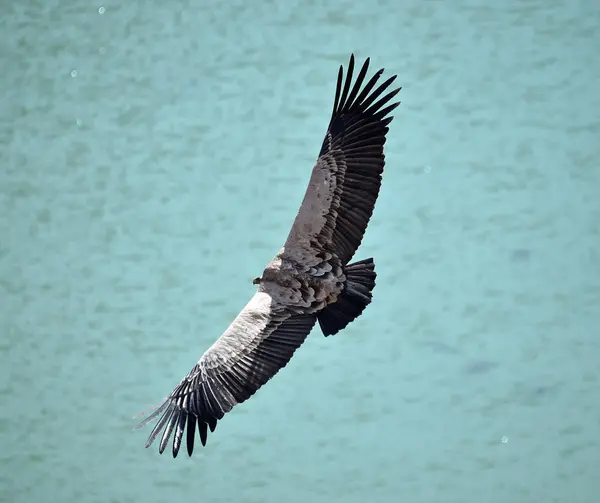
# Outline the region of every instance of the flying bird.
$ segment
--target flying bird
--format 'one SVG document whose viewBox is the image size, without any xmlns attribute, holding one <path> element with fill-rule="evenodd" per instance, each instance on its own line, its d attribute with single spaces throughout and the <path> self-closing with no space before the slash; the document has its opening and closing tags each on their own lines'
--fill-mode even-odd
<svg viewBox="0 0 600 503">
<path fill-rule="evenodd" d="M 370 59 L 366 60 L 352 85 L 355 60 L 351 54 L 345 78 L 342 65 L 339 69 L 333 109 L 328 128 L 301 205 L 284 245 L 253 283 L 258 286 L 255 294 L 222 335 L 201 357 L 189 373 L 137 428 L 159 418 L 147 440 L 146 448 L 160 435 L 159 452 L 163 453 L 173 435 L 172 454 L 177 457 L 185 433 L 188 455 L 192 455 L 197 429 L 202 445 L 206 445 L 208 430 L 214 432 L 218 421 L 236 405 L 245 401 L 287 364 L 317 322 L 324 336 L 336 334 L 359 316 L 371 301 L 376 278 L 373 258 L 350 262 L 362 240 L 379 194 L 385 161 L 384 146 L 389 125 L 394 117 L 388 115 L 400 102 L 390 103 L 401 88 L 386 92 L 395 79 L 395 74 L 377 86 L 384 69 L 377 71 L 364 85 Z"/>
</svg>

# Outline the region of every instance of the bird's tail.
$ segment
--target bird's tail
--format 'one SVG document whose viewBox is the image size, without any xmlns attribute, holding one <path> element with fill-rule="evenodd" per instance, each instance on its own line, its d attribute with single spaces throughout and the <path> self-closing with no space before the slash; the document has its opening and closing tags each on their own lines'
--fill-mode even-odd
<svg viewBox="0 0 600 503">
<path fill-rule="evenodd" d="M 347 265 L 344 269 L 346 280 L 343 290 L 336 302 L 328 305 L 318 314 L 318 320 L 322 331 L 325 336 L 333 335 L 345 328 L 348 324 L 359 316 L 371 301 L 372 297 L 372 291 L 375 286 L 376 272 L 375 274 L 373 258 L 369 258 Z"/>
</svg>

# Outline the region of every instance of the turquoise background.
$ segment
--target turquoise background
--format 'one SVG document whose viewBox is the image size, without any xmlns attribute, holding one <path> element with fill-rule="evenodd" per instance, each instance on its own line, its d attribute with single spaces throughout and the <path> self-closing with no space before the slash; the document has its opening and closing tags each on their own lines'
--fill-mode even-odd
<svg viewBox="0 0 600 503">
<path fill-rule="evenodd" d="M 0 501 L 10 503 L 232 502 L 597 503 L 600 497 L 600 107 L 600 3 L 591 0 L 427 1 L 168 1 L 91 3 L 81 0 L 3 1 L 0 25 Z M 167 395 L 255 292 L 252 281 L 281 246 L 297 211 L 328 122 L 339 64 L 346 65 L 351 52 L 397 75 L 403 88 L 386 145 L 387 164 L 380 197 L 357 259 L 375 256 L 378 278 L 373 305 L 343 333 L 326 340 L 316 328 L 289 365 L 249 401 L 235 408 L 192 458 L 143 449 L 150 428 L 134 432 L 135 416 Z"/>
</svg>

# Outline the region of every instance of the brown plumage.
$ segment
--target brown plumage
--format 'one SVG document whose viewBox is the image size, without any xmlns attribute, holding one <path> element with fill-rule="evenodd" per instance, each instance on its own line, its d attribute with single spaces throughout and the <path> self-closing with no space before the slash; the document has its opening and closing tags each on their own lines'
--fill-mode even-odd
<svg viewBox="0 0 600 503">
<path fill-rule="evenodd" d="M 400 103 L 389 103 L 401 88 L 385 93 L 396 75 L 375 87 L 383 71 L 379 70 L 362 88 L 370 62 L 367 58 L 353 86 L 354 55 L 351 55 L 346 78 L 340 66 L 332 115 L 320 152 L 300 208 L 284 246 L 254 282 L 259 285 L 256 293 L 224 333 L 203 355 L 191 371 L 161 404 L 138 427 L 159 418 L 146 443 L 146 448 L 161 434 L 159 452 L 163 452 L 174 433 L 172 455 L 177 457 L 185 431 L 188 454 L 192 454 L 197 428 L 202 445 L 206 444 L 208 430 L 214 431 L 218 421 L 237 404 L 244 402 L 288 363 L 297 348 L 302 344 L 317 321 L 325 336 L 337 333 L 360 315 L 371 300 L 376 277 L 372 258 L 349 263 L 360 244 L 369 221 L 379 192 L 384 164 L 383 147 L 392 117 L 387 115 Z"/>
</svg>

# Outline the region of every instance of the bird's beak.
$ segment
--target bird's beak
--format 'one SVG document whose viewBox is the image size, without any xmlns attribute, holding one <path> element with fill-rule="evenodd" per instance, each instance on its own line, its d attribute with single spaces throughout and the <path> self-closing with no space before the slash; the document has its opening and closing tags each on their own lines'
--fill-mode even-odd
<svg viewBox="0 0 600 503">
<path fill-rule="evenodd" d="M 260 284 L 261 279 L 262 278 L 258 277 L 254 279 L 253 282 L 254 285 Z"/>
</svg>

